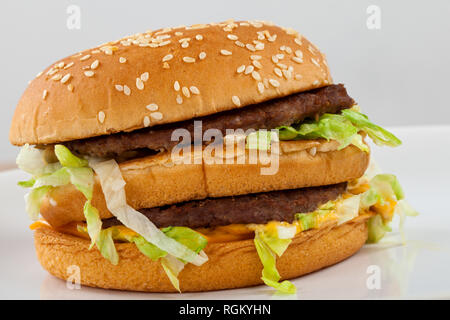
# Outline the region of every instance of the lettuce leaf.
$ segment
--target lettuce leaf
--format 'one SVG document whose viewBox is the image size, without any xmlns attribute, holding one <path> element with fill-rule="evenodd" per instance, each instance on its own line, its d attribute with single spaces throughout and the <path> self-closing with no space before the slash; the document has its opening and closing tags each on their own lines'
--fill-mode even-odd
<svg viewBox="0 0 450 320">
<path fill-rule="evenodd" d="M 174 257 L 170 255 L 166 257 L 161 258 L 161 264 L 166 274 L 174 287 L 181 293 L 181 289 L 180 291 L 178 276 L 181 271 L 184 267 L 185 264 L 181 262 L 177 259 Z"/>
<path fill-rule="evenodd" d="M 87 231 L 91 240 L 91 245 L 89 249 L 91 249 L 96 242 L 101 232 L 102 226 L 102 222 L 99 216 L 98 210 L 94 207 L 91 205 L 91 201 L 90 199 L 85 202 L 83 212 L 86 219 Z"/>
<path fill-rule="evenodd" d="M 369 152 L 368 146 L 363 142 L 362 137 L 358 132 L 363 131 L 378 145 L 398 146 L 402 142 L 391 133 L 369 121 L 366 115 L 351 109 L 345 109 L 339 114 L 325 114 L 319 117 L 318 121 L 305 121 L 297 125 L 285 126 L 278 127 L 279 133 L 279 140 L 286 140 L 311 139 L 323 138 L 327 140 L 333 140 L 338 141 L 340 145 L 338 149 L 344 148 L 351 144 L 365 152 Z"/>
<path fill-rule="evenodd" d="M 28 214 L 31 220 L 36 221 L 34 220 L 38 220 L 40 211 L 40 206 L 43 199 L 48 192 L 53 187 L 49 186 L 40 186 L 42 187 L 32 189 L 31 192 L 27 193 L 25 196 L 26 207 L 26 211 Z"/>
<path fill-rule="evenodd" d="M 388 131 L 377 125 L 369 121 L 367 116 L 357 111 L 350 109 L 342 110 L 342 115 L 352 122 L 359 130 L 366 132 L 376 145 L 385 145 L 389 146 L 394 147 L 401 145 L 401 141 L 394 135 Z"/>
<path fill-rule="evenodd" d="M 168 253 L 160 249 L 154 245 L 145 240 L 142 236 L 137 236 L 130 240 L 133 242 L 139 250 L 142 253 L 146 256 L 154 261 L 156 261 L 160 258 L 165 257 Z"/>
<path fill-rule="evenodd" d="M 388 232 L 392 231 L 388 224 L 385 223 L 380 215 L 376 215 L 372 217 L 371 217 L 368 222 L 368 236 L 367 243 L 376 243 L 382 239 L 385 235 L 387 231 Z"/>
<path fill-rule="evenodd" d="M 115 160 L 101 161 L 90 160 L 88 164 L 92 167 L 99 178 L 108 209 L 123 225 L 144 237 L 144 239 L 166 252 L 184 261 L 190 262 L 196 265 L 201 265 L 209 259 L 204 255 L 200 255 L 181 243 L 171 238 L 158 228 L 148 219 L 143 214 L 129 206 L 126 201 L 126 196 L 124 186 L 125 182 L 123 178 L 119 166 Z"/>
<path fill-rule="evenodd" d="M 96 239 L 96 244 L 99 250 L 103 257 L 110 261 L 113 265 L 117 265 L 119 261 L 119 257 L 115 247 L 112 235 L 113 230 L 108 228 L 109 229 L 102 230 L 99 234 L 97 241 Z"/>
<path fill-rule="evenodd" d="M 276 259 L 275 255 L 270 248 L 260 236 L 258 233 L 255 233 L 254 243 L 260 260 L 263 265 L 262 276 L 261 278 L 265 284 L 274 288 L 278 291 L 283 293 L 294 294 L 296 291 L 296 287 L 291 282 L 286 280 L 282 282 L 278 282 L 281 278 L 281 277 L 276 268 Z"/>
<path fill-rule="evenodd" d="M 69 149 L 63 145 L 58 144 L 54 146 L 54 150 L 55 154 L 62 166 L 75 168 L 86 167 L 88 166 L 88 161 L 84 159 L 82 159 L 73 155 Z"/>
<path fill-rule="evenodd" d="M 250 133 L 247 137 L 246 140 L 246 149 L 268 150 L 270 150 L 272 138 L 272 132 L 265 129 L 262 129 L 255 132 Z"/>
</svg>

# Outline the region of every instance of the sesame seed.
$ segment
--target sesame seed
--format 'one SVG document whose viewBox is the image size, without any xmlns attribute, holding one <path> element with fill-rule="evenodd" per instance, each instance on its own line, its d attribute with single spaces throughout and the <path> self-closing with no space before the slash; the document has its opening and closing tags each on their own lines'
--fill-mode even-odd
<svg viewBox="0 0 450 320">
<path fill-rule="evenodd" d="M 272 59 L 271 57 L 273 63 L 278 63 L 279 61 L 278 57 L 275 55 L 273 57 L 272 55 Z"/>
<path fill-rule="evenodd" d="M 313 83 L 313 85 L 318 85 L 319 83 L 318 79 L 317 81 L 316 79 Z"/>
<path fill-rule="evenodd" d="M 287 46 L 282 45 L 284 46 L 282 46 L 278 49 L 280 49 L 280 51 L 285 51 L 286 47 Z"/>
<path fill-rule="evenodd" d="M 244 65 L 242 65 L 237 68 L 237 73 L 242 73 L 246 68 L 246 66 Z"/>
<path fill-rule="evenodd" d="M 145 72 L 141 74 L 140 79 L 145 82 L 146 81 L 149 79 L 149 73 L 147 72 Z"/>
<path fill-rule="evenodd" d="M 183 97 L 182 99 L 181 95 L 178 94 L 176 98 L 177 105 L 178 104 L 182 104 L 183 102 Z"/>
<path fill-rule="evenodd" d="M 252 77 L 256 80 L 259 81 L 261 80 L 261 76 L 260 75 L 257 71 L 253 71 L 252 73 Z"/>
<path fill-rule="evenodd" d="M 245 45 L 247 49 L 253 52 L 256 51 L 255 47 L 251 44 L 247 44 Z"/>
<path fill-rule="evenodd" d="M 175 81 L 174 83 L 174 87 L 175 91 L 179 91 L 180 89 L 180 85 L 178 81 Z"/>
<path fill-rule="evenodd" d="M 101 110 L 98 114 L 98 119 L 100 123 L 104 123 L 105 117 L 105 113 L 102 111 Z"/>
<path fill-rule="evenodd" d="M 299 57 L 292 57 L 292 60 L 296 62 L 297 63 L 303 63 L 303 59 Z"/>
<path fill-rule="evenodd" d="M 310 45 L 309 44 L 308 49 L 312 54 L 315 54 L 315 52 L 314 48 Z"/>
<path fill-rule="evenodd" d="M 57 66 L 54 67 L 59 68 L 63 68 L 65 64 L 64 62 L 61 62 L 55 65 Z"/>
<path fill-rule="evenodd" d="M 42 71 L 40 72 L 35 76 L 36 78 L 42 75 L 44 73 Z"/>
<path fill-rule="evenodd" d="M 289 70 L 283 70 L 282 72 L 285 78 L 289 80 L 290 79 L 292 78 L 292 71 L 288 69 Z"/>
<path fill-rule="evenodd" d="M 60 82 L 64 84 L 65 83 L 70 79 L 71 75 L 69 72 L 68 74 L 67 74 L 61 78 L 63 79 L 60 80 Z"/>
<path fill-rule="evenodd" d="M 240 100 L 238 96 L 232 96 L 232 101 L 235 105 L 239 107 L 240 105 L 241 107 L 241 103 Z"/>
<path fill-rule="evenodd" d="M 185 48 L 189 47 L 189 42 L 187 41 L 185 41 L 181 43 L 181 47 L 184 48 Z"/>
<path fill-rule="evenodd" d="M 295 53 L 296 57 L 303 58 L 303 52 L 300 50 L 296 50 Z"/>
<path fill-rule="evenodd" d="M 301 39 L 299 38 L 295 38 L 294 40 L 300 47 L 302 44 Z"/>
<path fill-rule="evenodd" d="M 54 81 L 59 81 L 62 77 L 62 75 L 61 74 L 57 74 L 55 75 L 50 79 Z"/>
<path fill-rule="evenodd" d="M 124 88 L 122 85 L 116 84 L 115 87 L 117 91 L 121 92 L 125 89 Z"/>
<path fill-rule="evenodd" d="M 240 41 L 235 41 L 235 44 L 240 47 L 245 47 L 245 44 Z"/>
<path fill-rule="evenodd" d="M 274 70 L 274 72 L 277 76 L 282 77 L 282 71 L 277 67 L 275 67 Z"/>
<path fill-rule="evenodd" d="M 181 36 L 184 34 L 181 32 L 175 32 L 175 36 Z"/>
<path fill-rule="evenodd" d="M 99 60 L 95 60 L 91 65 L 91 69 L 96 69 L 99 65 Z"/>
<path fill-rule="evenodd" d="M 288 54 L 292 54 L 292 50 L 288 45 L 285 49 Z"/>
<path fill-rule="evenodd" d="M 163 61 L 163 62 L 172 60 L 173 58 L 173 54 L 169 54 L 165 56 L 164 57 L 162 61 Z"/>
<path fill-rule="evenodd" d="M 253 72 L 254 71 L 254 67 L 252 65 L 248 65 L 250 66 L 247 66 L 245 70 L 245 74 L 249 74 Z"/>
<path fill-rule="evenodd" d="M 284 64 L 280 63 L 276 63 L 278 64 L 276 65 L 282 69 L 287 69 L 288 67 Z"/>
<path fill-rule="evenodd" d="M 258 87 L 258 91 L 262 94 L 263 93 L 265 88 L 263 83 L 262 82 L 258 82 L 257 89 Z"/>
<path fill-rule="evenodd" d="M 169 40 L 159 43 L 159 47 L 161 47 L 167 45 L 171 43 L 171 40 Z"/>
<path fill-rule="evenodd" d="M 84 61 L 90 58 L 91 56 L 92 55 L 88 54 L 86 55 L 81 58 L 80 57 L 80 61 Z"/>
<path fill-rule="evenodd" d="M 274 87 L 275 87 L 275 88 L 280 86 L 280 84 L 277 80 L 273 79 L 269 79 L 269 83 Z"/>
<path fill-rule="evenodd" d="M 131 89 L 126 85 L 123 86 L 123 91 L 125 95 L 129 96 L 131 93 Z"/>
<path fill-rule="evenodd" d="M 143 81 L 139 78 L 136 78 L 136 86 L 139 90 L 143 90 L 144 89 L 144 85 Z"/>
<path fill-rule="evenodd" d="M 276 57 L 280 60 L 284 59 L 285 55 L 283 54 L 277 54 Z"/>
<path fill-rule="evenodd" d="M 160 120 L 164 117 L 163 116 L 161 112 L 154 112 L 150 114 L 151 117 L 156 120 Z"/>
<path fill-rule="evenodd" d="M 257 43 L 255 47 L 256 50 L 264 50 L 264 43 Z"/>
<path fill-rule="evenodd" d="M 226 56 L 231 55 L 232 55 L 232 52 L 231 52 L 227 50 L 224 49 L 220 50 L 220 52 L 221 54 Z"/>
<path fill-rule="evenodd" d="M 128 60 L 126 58 L 122 57 L 120 57 L 119 60 L 120 63 L 124 63 Z"/>
<path fill-rule="evenodd" d="M 45 89 L 44 88 L 42 95 L 42 99 L 45 100 L 48 94 L 48 91 Z"/>
<path fill-rule="evenodd" d="M 267 39 L 269 42 L 274 42 L 276 40 L 277 36 L 276 34 L 274 35 L 273 35 Z"/>
<path fill-rule="evenodd" d="M 238 40 L 238 37 L 236 35 L 232 34 L 228 34 L 227 37 L 228 39 L 233 40 Z"/>
<path fill-rule="evenodd" d="M 302 78 L 302 76 L 300 74 L 296 74 L 294 78 L 297 80 L 303 79 Z"/>
<path fill-rule="evenodd" d="M 320 67 L 319 63 L 317 62 L 318 61 L 313 58 L 311 58 L 311 61 L 318 67 Z"/>
<path fill-rule="evenodd" d="M 145 107 L 150 111 L 155 111 L 159 109 L 157 108 L 159 108 L 157 104 L 153 103 L 150 104 Z"/>
<path fill-rule="evenodd" d="M 73 92 L 74 88 L 72 84 L 68 84 L 67 89 L 71 92 Z"/>
<path fill-rule="evenodd" d="M 200 60 L 202 60 L 206 57 L 206 53 L 204 52 L 200 52 L 199 57 Z"/>
<path fill-rule="evenodd" d="M 252 63 L 253 65 L 259 69 L 263 68 L 262 67 L 262 64 L 258 61 L 257 60 L 253 60 Z"/>
<path fill-rule="evenodd" d="M 188 99 L 190 96 L 190 92 L 188 88 L 184 86 L 182 88 L 182 92 Z"/>
<path fill-rule="evenodd" d="M 90 77 L 94 76 L 94 72 L 89 70 L 90 71 L 86 71 L 84 72 L 85 76 Z"/>
<path fill-rule="evenodd" d="M 250 58 L 252 60 L 258 60 L 262 59 L 262 56 L 258 55 L 251 55 Z"/>
<path fill-rule="evenodd" d="M 198 34 L 195 36 L 196 40 L 200 41 L 203 40 L 203 36 L 199 34 Z"/>
<path fill-rule="evenodd" d="M 165 69 L 169 69 L 170 67 L 168 63 L 166 62 L 163 63 L 163 68 Z"/>
<path fill-rule="evenodd" d="M 189 57 L 185 56 L 187 57 L 183 57 L 183 61 L 187 63 L 193 63 L 195 62 L 195 58 Z"/>
<path fill-rule="evenodd" d="M 147 127 L 150 125 L 150 118 L 147 116 L 145 116 L 143 122 L 144 126 Z"/>
<path fill-rule="evenodd" d="M 190 90 L 192 93 L 197 95 L 201 93 L 200 92 L 198 88 L 194 86 L 192 86 L 191 85 Z"/>
</svg>

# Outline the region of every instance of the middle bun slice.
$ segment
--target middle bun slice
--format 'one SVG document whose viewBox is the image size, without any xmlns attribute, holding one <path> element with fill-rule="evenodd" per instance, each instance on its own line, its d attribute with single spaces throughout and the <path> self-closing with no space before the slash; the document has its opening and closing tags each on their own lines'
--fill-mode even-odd
<svg viewBox="0 0 450 320">
<path fill-rule="evenodd" d="M 151 208 L 193 200 L 223 197 L 291 189 L 337 184 L 359 178 L 363 175 L 368 165 L 370 154 L 351 145 L 338 151 L 339 143 L 319 139 L 317 140 L 283 141 L 279 142 L 278 165 L 274 174 L 261 174 L 261 169 L 268 168 L 274 164 L 248 163 L 250 150 L 237 151 L 237 156 L 245 156 L 246 162 L 238 165 L 235 158 L 228 165 L 225 158 L 222 164 L 207 162 L 204 155 L 199 164 L 185 164 L 173 159 L 170 151 L 126 162 L 120 164 L 120 170 L 126 183 L 125 188 L 128 204 L 135 209 Z M 70 184 L 50 191 L 41 205 L 41 215 L 55 228 L 74 221 L 84 221 L 83 208 L 85 197 Z M 111 218 L 112 215 L 107 208 L 101 187 L 96 177 L 92 203 L 99 211 L 101 219 Z M 195 151 L 191 151 L 193 160 Z"/>
</svg>

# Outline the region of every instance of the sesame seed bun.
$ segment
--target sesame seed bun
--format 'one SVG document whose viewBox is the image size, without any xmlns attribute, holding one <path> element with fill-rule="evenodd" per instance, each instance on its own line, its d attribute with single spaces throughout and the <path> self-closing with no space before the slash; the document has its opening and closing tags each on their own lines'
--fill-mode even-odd
<svg viewBox="0 0 450 320">
<path fill-rule="evenodd" d="M 194 164 L 177 164 L 172 162 L 168 152 L 155 156 L 137 159 L 120 165 L 120 169 L 126 183 L 125 188 L 128 204 L 136 209 L 154 207 L 186 201 L 211 197 L 219 197 L 272 191 L 334 184 L 356 179 L 363 175 L 368 165 L 370 155 L 354 146 L 350 146 L 337 151 L 338 143 L 333 141 L 312 140 L 314 141 L 285 141 L 280 143 L 280 151 L 278 172 L 273 175 L 260 175 L 260 169 L 269 167 L 260 163 L 256 164 Z M 83 213 L 85 198 L 81 192 L 77 191 L 73 185 L 67 185 L 51 190 L 42 202 L 40 211 L 42 216 L 55 228 L 73 221 L 81 221 L 85 220 Z M 98 179 L 96 179 L 93 195 L 93 204 L 98 210 L 102 219 L 113 217 L 106 207 L 105 200 Z"/>
<path fill-rule="evenodd" d="M 46 69 L 31 82 L 18 103 L 13 119 L 9 136 L 12 144 L 48 144 L 138 129 L 159 124 L 176 122 L 245 106 L 327 85 L 332 81 L 324 55 L 309 41 L 293 30 L 283 28 L 264 22 L 228 22 L 223 23 L 172 28 L 137 34 L 90 49 L 81 52 L 58 61 Z"/>
<path fill-rule="evenodd" d="M 77 265 L 80 269 L 81 284 L 89 286 L 114 289 L 154 292 L 176 292 L 164 272 L 160 264 L 144 256 L 132 243 L 115 243 L 119 256 L 119 264 L 115 266 L 101 256 L 97 249 L 88 250 L 90 242 L 84 239 L 61 233 L 49 228 L 40 228 L 35 231 L 35 245 L 39 261 L 46 270 L 58 278 L 67 279 L 71 276 L 69 266 Z M 327 267 L 345 259 L 357 252 L 367 240 L 368 232 L 366 222 L 369 216 L 363 215 L 341 225 L 328 224 L 318 229 L 312 229 L 298 234 L 281 257 L 277 258 L 277 268 L 283 279 L 291 279 Z M 244 287 L 262 284 L 261 276 L 262 266 L 252 240 L 237 241 L 207 244 L 205 251 L 209 258 L 208 262 L 198 267 L 188 263 L 179 276 L 181 292 L 217 290 Z"/>
</svg>

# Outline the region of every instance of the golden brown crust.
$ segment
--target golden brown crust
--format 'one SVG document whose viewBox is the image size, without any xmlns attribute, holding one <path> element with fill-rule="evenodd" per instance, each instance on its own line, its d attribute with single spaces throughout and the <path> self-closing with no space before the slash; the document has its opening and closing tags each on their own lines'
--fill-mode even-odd
<svg viewBox="0 0 450 320">
<path fill-rule="evenodd" d="M 368 166 L 369 154 L 364 152 L 353 146 L 336 151 L 337 142 L 315 141 L 292 141 L 280 143 L 279 169 L 275 175 L 261 175 L 260 169 L 268 166 L 245 164 L 173 164 L 168 153 L 132 161 L 120 165 L 121 171 L 126 183 L 125 188 L 128 204 L 136 209 L 148 208 L 208 197 L 218 197 L 324 185 L 340 183 L 361 177 Z M 83 209 L 85 197 L 71 185 L 62 187 L 53 189 L 44 200 L 41 206 L 41 214 L 52 226 L 57 227 L 73 221 L 84 221 Z M 97 178 L 93 195 L 93 204 L 99 211 L 101 218 L 108 218 L 112 216 L 107 209 L 103 194 Z M 311 147 L 316 149 L 315 156 L 311 155 Z"/>
<path fill-rule="evenodd" d="M 332 81 L 324 55 L 311 43 L 296 32 L 266 23 L 241 24 L 229 22 L 221 24 L 164 30 L 135 35 L 91 49 L 58 61 L 31 82 L 19 101 L 13 119 L 9 137 L 12 144 L 48 144 L 143 128 L 146 116 L 150 121 L 150 126 L 179 121 L 237 108 L 231 97 L 238 96 L 240 107 L 330 84 Z M 252 66 L 257 73 L 237 73 L 238 66 Z M 186 97 L 183 93 L 183 87 L 189 90 L 194 85 L 200 92 L 195 95 L 195 87 Z M 147 110 L 146 106 L 154 103 L 160 107 L 157 111 Z M 163 58 L 170 54 L 174 57 L 166 62 L 169 68 L 164 68 Z M 143 90 L 138 89 L 141 75 L 144 80 L 148 71 L 148 80 L 143 81 Z M 180 39 L 188 39 L 189 47 L 183 48 Z M 184 57 L 196 58 L 194 63 L 183 62 Z M 175 80 L 181 85 L 180 91 L 174 91 Z M 236 41 L 248 45 L 251 49 L 237 45 Z M 228 50 L 233 55 L 223 55 L 221 50 Z M 180 104 L 176 103 L 178 94 L 184 101 Z M 123 87 L 127 85 L 131 92 L 128 96 Z M 201 52 L 207 53 L 204 59 L 198 58 Z M 119 57 L 126 58 L 126 62 L 120 64 Z M 163 44 L 170 41 L 167 45 L 158 46 L 157 41 Z M 258 61 L 251 56 L 261 56 Z M 116 85 L 122 86 L 120 91 L 116 89 Z M 261 42 L 265 47 L 254 43 Z"/>
<path fill-rule="evenodd" d="M 49 228 L 38 228 L 35 233 L 35 245 L 39 261 L 46 270 L 55 276 L 65 280 L 70 276 L 68 266 L 75 265 L 80 268 L 81 284 L 89 286 L 114 289 L 154 292 L 176 292 L 159 263 L 149 259 L 139 252 L 133 244 L 124 243 L 116 244 L 120 259 L 119 264 L 115 266 L 101 256 L 97 249 L 88 250 L 89 244 L 88 240 L 57 232 Z M 367 217 L 362 216 L 340 226 L 328 225 L 320 229 L 303 232 L 297 235 L 281 258 L 277 258 L 277 267 L 283 279 L 291 279 L 320 269 L 334 264 L 347 258 L 357 252 L 366 241 L 368 232 L 366 222 Z M 200 291 L 205 291 L 252 286 L 262 284 L 261 277 L 262 266 L 257 255 L 254 245 L 253 240 L 239 241 L 209 244 L 205 249 L 210 261 L 199 267 L 188 264 L 179 276 L 181 292 Z"/>
</svg>

